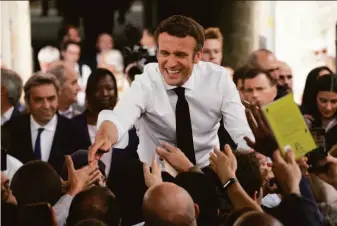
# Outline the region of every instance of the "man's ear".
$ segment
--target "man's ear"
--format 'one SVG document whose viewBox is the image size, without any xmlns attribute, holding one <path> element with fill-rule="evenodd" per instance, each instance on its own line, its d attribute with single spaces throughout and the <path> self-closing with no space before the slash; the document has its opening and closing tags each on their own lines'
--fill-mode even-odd
<svg viewBox="0 0 337 226">
<path fill-rule="evenodd" d="M 194 54 L 193 63 L 196 64 L 200 61 L 202 54 L 203 49 L 200 49 L 199 51 Z"/>
<path fill-rule="evenodd" d="M 195 211 L 195 217 L 197 220 L 200 214 L 200 210 L 198 204 L 194 203 Z"/>
</svg>

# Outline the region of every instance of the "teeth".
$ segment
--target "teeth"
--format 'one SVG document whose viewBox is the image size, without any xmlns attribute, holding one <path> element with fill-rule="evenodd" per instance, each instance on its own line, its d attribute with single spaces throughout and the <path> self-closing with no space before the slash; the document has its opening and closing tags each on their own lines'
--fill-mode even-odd
<svg viewBox="0 0 337 226">
<path fill-rule="evenodd" d="M 167 69 L 168 73 L 171 74 L 175 74 L 180 72 L 180 70 L 171 70 Z"/>
</svg>

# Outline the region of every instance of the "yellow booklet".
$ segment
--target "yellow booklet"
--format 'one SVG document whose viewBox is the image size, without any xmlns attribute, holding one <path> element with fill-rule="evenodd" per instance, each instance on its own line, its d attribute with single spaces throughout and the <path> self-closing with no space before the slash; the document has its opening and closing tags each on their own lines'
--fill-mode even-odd
<svg viewBox="0 0 337 226">
<path fill-rule="evenodd" d="M 280 149 L 284 154 L 290 147 L 294 152 L 296 158 L 304 156 L 307 153 L 317 148 L 314 140 L 312 136 L 296 103 L 294 102 L 292 94 L 289 94 L 270 104 L 266 105 L 262 107 L 263 112 L 275 137 Z"/>
</svg>

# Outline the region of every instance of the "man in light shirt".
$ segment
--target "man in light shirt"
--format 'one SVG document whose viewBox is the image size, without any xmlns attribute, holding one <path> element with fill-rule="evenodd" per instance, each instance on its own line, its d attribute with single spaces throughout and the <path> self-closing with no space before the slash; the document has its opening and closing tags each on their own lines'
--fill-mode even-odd
<svg viewBox="0 0 337 226">
<path fill-rule="evenodd" d="M 78 82 L 78 74 L 70 66 L 63 62 L 57 62 L 50 66 L 52 67 L 47 72 L 54 75 L 58 81 L 60 85 L 58 103 L 58 113 L 63 116 L 70 119 L 82 113 L 74 109 L 73 105 L 77 99 L 77 95 L 80 89 Z"/>
<path fill-rule="evenodd" d="M 234 141 L 238 144 L 238 148 L 249 149 L 243 137 L 254 139 L 251 130 L 248 125 L 243 106 L 240 100 L 239 94 L 227 70 L 219 65 L 199 61 L 201 57 L 204 40 L 204 32 L 202 27 L 192 19 L 182 16 L 173 16 L 163 21 L 154 33 L 158 48 L 157 58 L 159 63 L 151 63 L 145 66 L 143 74 L 137 76 L 131 87 L 113 111 L 107 110 L 100 112 L 97 125 L 98 130 L 95 143 L 90 147 L 89 161 L 99 158 L 103 151 L 108 151 L 114 145 L 119 144 L 123 141 L 123 137 L 135 122 L 139 119 L 139 129 L 138 133 L 140 141 L 138 148 L 138 153 L 141 161 L 149 164 L 155 153 L 156 147 L 160 146 L 165 142 L 175 145 L 183 151 L 193 163 L 202 168 L 209 165 L 209 153 L 214 150 L 214 145 L 219 146 L 219 141 L 217 134 L 221 117 L 223 117 L 225 127 Z"/>
</svg>

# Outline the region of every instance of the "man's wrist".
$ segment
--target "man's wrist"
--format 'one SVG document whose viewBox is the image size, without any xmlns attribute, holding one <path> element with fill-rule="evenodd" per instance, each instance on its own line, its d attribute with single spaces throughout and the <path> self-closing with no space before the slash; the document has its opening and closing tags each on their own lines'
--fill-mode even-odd
<svg viewBox="0 0 337 226">
<path fill-rule="evenodd" d="M 221 182 L 223 186 L 230 178 L 236 178 L 236 175 L 234 174 L 229 174 L 224 176 L 221 178 Z"/>
</svg>

